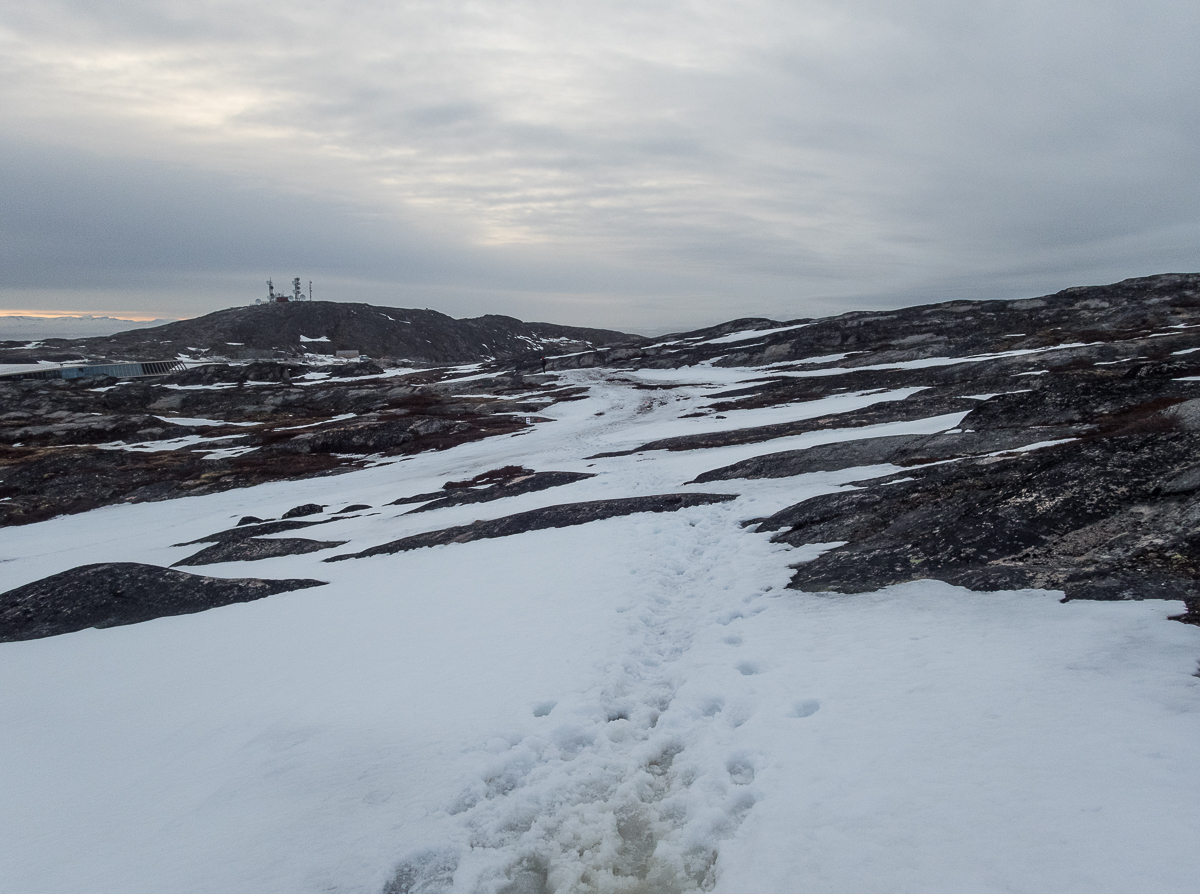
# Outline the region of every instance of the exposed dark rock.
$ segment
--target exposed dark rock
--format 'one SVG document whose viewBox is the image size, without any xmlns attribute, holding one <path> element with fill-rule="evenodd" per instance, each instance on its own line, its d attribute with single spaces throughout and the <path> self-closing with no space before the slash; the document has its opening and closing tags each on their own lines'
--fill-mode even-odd
<svg viewBox="0 0 1200 894">
<path fill-rule="evenodd" d="M 78 567 L 0 594 L 0 641 L 29 640 L 82 630 L 91 627 L 105 628 L 137 623 L 162 617 L 192 613 L 235 603 L 251 601 L 282 592 L 323 585 L 323 581 L 307 579 L 287 580 L 267 580 L 250 578 L 228 579 L 205 577 L 139 563 L 104 563 Z"/>
<path fill-rule="evenodd" d="M 788 422 L 710 433 L 674 437 L 652 441 L 631 450 L 599 453 L 588 459 L 626 455 L 651 450 L 682 451 L 754 443 L 820 430 L 857 427 L 924 418 L 956 412 L 967 412 L 978 406 L 978 401 L 940 393 L 923 391 L 904 399 L 882 401 L 862 409 Z"/>
<path fill-rule="evenodd" d="M 267 520 L 252 516 L 244 516 L 237 523 L 238 527 L 250 524 L 261 524 Z"/>
<path fill-rule="evenodd" d="M 530 409 L 527 401 L 457 399 L 449 388 L 383 379 L 318 381 L 299 387 L 277 382 L 182 390 L 144 382 L 126 383 L 101 392 L 70 379 L 0 382 L 0 524 L 22 524 L 118 502 L 138 502 L 207 493 L 274 480 L 294 480 L 357 468 L 362 454 L 411 454 L 523 429 L 524 417 L 510 414 Z M 88 445 L 101 440 L 158 441 L 183 434 L 200 434 L 204 440 L 171 450 L 97 450 Z M 253 426 L 221 425 L 183 426 L 156 418 L 156 414 L 259 423 Z M 269 379 L 280 364 L 250 364 Z M 214 451 L 240 447 L 241 455 L 223 455 Z"/>
<path fill-rule="evenodd" d="M 357 377 L 369 375 L 378 375 L 384 372 L 383 368 L 377 364 L 369 361 L 349 364 L 334 367 L 329 375 L 340 378 Z"/>
<path fill-rule="evenodd" d="M 371 509 L 372 507 L 366 504 L 353 504 L 342 509 L 337 512 L 338 515 Z"/>
<path fill-rule="evenodd" d="M 323 561 L 329 562 L 396 553 L 425 547 L 503 537 L 543 529 L 567 527 L 642 512 L 670 512 L 693 506 L 735 500 L 737 495 L 688 493 L 649 496 L 555 505 L 499 518 L 407 537 L 357 553 L 331 557 Z"/>
<path fill-rule="evenodd" d="M 1185 402 L 1195 391 L 1195 383 L 1173 381 L 1172 375 L 1164 370 L 1165 364 L 1145 364 L 1137 370 L 1121 371 L 1100 367 L 1038 377 L 1021 391 L 997 395 L 978 405 L 962 423 L 963 428 L 982 429 L 1030 427 L 1094 423 L 1114 432 L 1127 422 L 1134 421 Z"/>
<path fill-rule="evenodd" d="M 1186 611 L 1183 614 L 1171 616 L 1169 619 L 1195 625 L 1200 626 L 1200 598 L 1192 598 L 1184 597 Z"/>
<path fill-rule="evenodd" d="M 709 361 L 725 366 L 753 366 L 788 363 L 839 353 L 850 353 L 837 364 L 851 367 L 924 361 L 934 358 L 988 355 L 1078 343 L 1086 344 L 1093 355 L 1119 352 L 1153 334 L 1170 334 L 1170 327 L 1194 323 L 1200 315 L 1200 273 L 1147 276 L 1109 285 L 1071 288 L 1053 295 L 1009 301 L 954 301 L 881 312 L 854 312 L 817 320 L 794 320 L 783 326 L 760 320 L 735 321 L 715 327 L 655 339 L 654 347 L 646 344 L 597 350 L 558 360 L 557 368 L 623 365 L 633 367 L 669 368 Z M 743 342 L 704 344 L 708 339 L 755 328 L 763 332 Z M 1094 356 L 1109 362 L 1117 356 Z"/>
<path fill-rule="evenodd" d="M 437 506 L 452 505 L 457 502 L 484 502 L 496 498 L 530 490 L 536 490 L 562 483 L 570 483 L 564 478 L 542 479 L 520 491 L 506 491 L 490 497 L 492 486 L 513 481 L 518 478 L 526 479 L 537 474 L 532 470 L 514 464 L 481 473 L 470 479 L 444 482 L 441 491 L 412 495 L 396 499 L 386 505 L 403 505 L 420 502 L 437 501 Z M 551 473 L 557 476 L 566 473 Z M 542 481 L 555 482 L 543 484 Z M 591 477 L 585 473 L 584 477 Z"/>
<path fill-rule="evenodd" d="M 1077 437 L 1087 429 L 1079 427 L 1008 429 L 927 435 L 900 435 L 846 441 L 760 456 L 701 474 L 691 483 L 702 483 L 721 480 L 789 477 L 812 472 L 829 471 L 879 464 L 916 465 L 973 455 L 1012 450 L 1036 443 Z M 1195 486 L 1200 487 L 1200 473 Z"/>
<path fill-rule="evenodd" d="M 1200 569 L 1200 502 L 1194 492 L 1163 487 L 1193 474 L 1200 437 L 1197 433 L 1177 431 L 1098 436 L 1025 454 L 961 460 L 860 484 L 864 489 L 831 494 L 804 501 L 761 522 L 760 530 L 780 531 L 774 539 L 794 543 L 849 541 L 799 567 L 791 585 L 799 589 L 862 592 L 909 580 L 933 578 L 981 590 L 1033 587 L 1064 590 L 1070 599 L 1196 598 Z"/>
<path fill-rule="evenodd" d="M 95 444 L 120 441 L 154 441 L 180 437 L 195 433 L 195 428 L 179 425 L 148 415 L 117 415 L 99 416 L 61 412 L 53 414 L 59 418 L 43 419 L 28 425 L 6 425 L 0 428 L 0 443 L 19 444 L 28 447 L 42 447 L 69 444 Z"/>
<path fill-rule="evenodd" d="M 174 563 L 172 567 L 185 566 L 195 566 L 236 561 L 248 561 L 303 554 L 344 545 L 348 541 L 318 541 L 298 538 L 264 539 L 251 539 L 223 541 L 202 550 L 187 558 Z"/>
<path fill-rule="evenodd" d="M 593 473 L 569 472 L 545 472 L 535 473 L 524 469 L 527 474 L 519 475 L 479 489 L 460 488 L 452 491 L 447 495 L 410 511 L 414 513 L 463 504 L 486 502 L 538 491 L 594 477 Z"/>
<path fill-rule="evenodd" d="M 176 546 L 185 546 L 203 543 L 220 543 L 241 541 L 256 537 L 285 532 L 328 523 L 337 520 L 330 518 L 317 521 L 306 521 L 284 520 L 244 526 L 239 522 L 238 526 L 187 542 L 174 544 Z"/>
<path fill-rule="evenodd" d="M 380 307 L 364 304 L 318 301 L 228 308 L 202 317 L 95 338 L 56 341 L 50 350 L 118 360 L 169 357 L 198 348 L 207 354 L 242 359 L 267 359 L 301 355 L 314 351 L 357 350 L 372 358 L 399 358 L 421 363 L 440 364 L 474 362 L 541 351 L 552 345 L 556 350 L 577 351 L 603 345 L 642 342 L 642 337 L 613 331 L 523 322 L 514 318 L 494 315 L 458 320 L 432 310 Z M 22 362 L 17 353 L 0 352 L 0 362 Z M 302 341 L 301 337 L 325 341 Z"/>
<path fill-rule="evenodd" d="M 438 491 L 399 498 L 385 505 L 393 506 L 398 505 L 405 505 L 413 503 L 440 499 L 444 497 L 445 491 Z"/>
<path fill-rule="evenodd" d="M 1061 588 L 1072 598 L 1183 598 L 1189 607 L 1184 619 L 1200 617 L 1200 548 L 1192 532 L 1200 530 L 1200 381 L 1200 278 L 1198 274 L 1153 277 L 1022 301 L 956 302 L 878 313 L 851 313 L 786 329 L 763 320 L 741 320 L 682 336 L 549 357 L 548 369 L 598 366 L 667 368 L 707 361 L 722 366 L 758 364 L 762 376 L 714 394 L 702 415 L 728 414 L 880 389 L 919 388 L 911 397 L 811 419 L 652 442 L 637 450 L 682 450 L 762 442 L 789 435 L 965 413 L 960 433 L 863 439 L 760 457 L 703 474 L 696 481 L 783 476 L 888 463 L 908 466 L 905 472 L 795 505 L 762 524 L 789 543 L 848 541 L 798 569 L 793 586 L 851 592 L 911 579 L 934 578 L 984 589 L 1026 586 Z M 19 523 L 114 502 L 159 499 L 347 470 L 364 454 L 409 454 L 521 429 L 550 402 L 580 397 L 585 388 L 558 388 L 526 350 L 528 333 L 502 317 L 481 328 L 443 327 L 423 351 L 473 360 L 497 326 L 514 339 L 493 347 L 515 358 L 460 386 L 450 370 L 428 369 L 396 377 L 378 375 L 390 362 L 340 366 L 346 377 L 305 377 L 310 368 L 289 356 L 244 366 L 216 365 L 150 382 L 0 382 L 0 523 Z M 213 318 L 189 332 L 245 343 L 246 357 L 300 351 L 299 334 L 383 357 L 357 335 L 378 326 L 395 345 L 423 326 L 441 327 L 446 318 L 383 320 L 358 308 L 341 330 L 306 328 L 327 318 L 274 310 Z M 378 549 L 385 552 L 613 517 L 578 503 L 417 536 Z M 427 502 L 423 509 L 496 499 L 567 482 L 514 465 L 393 503 Z M 250 523 L 203 539 L 250 556 L 254 537 L 333 520 Z M 155 454 L 99 450 L 85 445 L 110 440 L 161 440 L 185 433 L 225 439 Z M 231 335 L 227 325 L 285 327 L 283 347 Z M 256 425 L 184 427 L 169 420 L 190 416 Z M 669 400 L 673 382 L 645 384 L 646 401 Z M 1021 455 L 1006 454 L 1034 442 L 1067 438 L 1074 442 Z M 205 452 L 236 445 L 250 451 L 240 456 L 208 459 Z M 727 333 L 755 330 L 746 341 L 704 343 Z M 177 343 L 154 341 L 156 355 L 174 356 Z M 112 351 L 133 350 L 134 343 L 115 340 Z"/>
<path fill-rule="evenodd" d="M 448 481 L 443 484 L 443 490 L 453 490 L 494 484 L 511 480 L 515 478 L 533 474 L 533 470 L 516 465 L 509 465 L 481 473 L 468 480 L 454 481 Z"/>
<path fill-rule="evenodd" d="M 9 498 L 0 502 L 0 524 L 27 524 L 62 514 L 76 513 L 115 503 L 152 501 L 204 494 L 280 479 L 300 479 L 356 467 L 353 461 L 327 455 L 295 457 L 285 469 L 254 454 L 217 460 L 189 451 L 170 451 L 142 453 L 86 447 L 77 449 L 48 449 L 0 448 L 0 496 Z"/>
<path fill-rule="evenodd" d="M 301 517 L 309 516 L 323 512 L 325 506 L 313 503 L 307 503 L 292 508 L 283 513 L 281 518 L 286 520 Z"/>
<path fill-rule="evenodd" d="M 1165 495 L 1176 495 L 1189 494 L 1200 488 L 1200 464 L 1186 469 L 1161 485 L 1160 492 Z"/>
<path fill-rule="evenodd" d="M 436 417 L 388 417 L 372 416 L 296 434 L 266 445 L 261 449 L 268 454 L 376 454 L 393 455 L 425 449 L 441 449 L 484 436 L 521 430 L 525 424 L 510 418 L 461 419 Z"/>
<path fill-rule="evenodd" d="M 403 447 L 415 440 L 418 435 L 438 433 L 452 429 L 457 424 L 450 420 L 410 418 L 384 420 L 377 417 L 301 433 L 291 436 L 286 440 L 271 444 L 264 449 L 272 453 L 353 453 L 358 454 L 381 453 Z M 464 431 L 470 427 L 467 423 L 457 423 L 464 426 Z"/>
</svg>

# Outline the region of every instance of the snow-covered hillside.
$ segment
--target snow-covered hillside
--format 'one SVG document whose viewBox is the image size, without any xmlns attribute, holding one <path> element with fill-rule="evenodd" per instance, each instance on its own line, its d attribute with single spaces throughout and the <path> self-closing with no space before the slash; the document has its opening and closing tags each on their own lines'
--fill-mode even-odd
<svg viewBox="0 0 1200 894">
<path fill-rule="evenodd" d="M 941 403 L 927 385 L 900 382 L 712 409 L 715 394 L 753 390 L 768 372 L 707 362 L 661 369 L 584 368 L 553 372 L 556 399 L 521 427 L 443 450 L 369 458 L 349 472 L 163 501 L 117 504 L 0 531 L 2 590 L 26 585 L 89 563 L 142 563 L 211 577 L 328 581 L 253 601 L 104 629 L 0 643 L 0 861 L 5 889 L 24 894 L 1192 892 L 1200 873 L 1200 628 L 1168 621 L 1182 601 L 1062 601 L 1060 591 L 1002 590 L 983 594 L 925 579 L 849 596 L 788 589 L 797 564 L 832 554 L 840 542 L 792 545 L 747 522 L 766 519 L 811 497 L 903 487 L 909 467 L 875 462 L 835 470 L 691 483 L 697 476 L 769 454 L 955 430 L 992 393 Z M 281 520 L 290 509 L 298 526 L 240 528 L 288 554 L 186 565 L 212 546 L 249 543 L 237 534 L 242 517 Z M 1011 391 L 1026 389 L 1035 365 L 1006 370 Z M 595 502 L 707 493 L 691 503 Z M 1031 458 L 1060 440 L 1031 432 L 1023 448 Z M 887 405 L 928 407 L 886 420 L 864 415 Z M 792 425 L 760 439 L 732 437 L 751 427 Z M 539 529 L 539 509 L 575 506 Z"/>
</svg>

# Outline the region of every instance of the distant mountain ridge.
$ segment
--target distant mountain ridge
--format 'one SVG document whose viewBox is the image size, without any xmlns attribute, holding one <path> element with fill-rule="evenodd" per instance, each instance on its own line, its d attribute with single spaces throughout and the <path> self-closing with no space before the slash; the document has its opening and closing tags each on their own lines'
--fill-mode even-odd
<svg viewBox="0 0 1200 894">
<path fill-rule="evenodd" d="M 118 360 L 174 357 L 178 355 L 222 357 L 232 359 L 260 359 L 297 356 L 307 353 L 330 354 L 339 350 L 357 350 L 368 356 L 431 364 L 472 362 L 552 350 L 557 353 L 645 341 L 641 336 L 613 331 L 524 321 L 498 314 L 458 320 L 434 310 L 375 306 L 367 304 L 315 301 L 230 308 L 192 319 L 100 337 L 47 341 L 47 346 L 60 354 L 76 354 L 85 358 Z M 9 362 L 20 362 L 24 351 L 11 349 L 2 353 Z M 36 359 L 60 359 L 44 355 L 44 349 Z"/>
</svg>

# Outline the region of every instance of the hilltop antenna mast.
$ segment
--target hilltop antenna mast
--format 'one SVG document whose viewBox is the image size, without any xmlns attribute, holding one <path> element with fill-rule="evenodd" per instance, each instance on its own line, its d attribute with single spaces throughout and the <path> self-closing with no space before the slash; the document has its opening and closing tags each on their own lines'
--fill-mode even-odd
<svg viewBox="0 0 1200 894">
<path fill-rule="evenodd" d="M 274 289 L 273 278 L 267 280 L 268 290 L 268 297 L 266 303 L 270 304 L 306 301 L 312 301 L 312 280 L 308 284 L 308 293 L 306 298 L 303 290 L 300 277 L 294 277 L 292 281 L 292 292 L 290 298 L 288 294 L 283 292 L 276 293 Z M 263 304 L 262 299 L 255 299 L 255 304 Z"/>
</svg>

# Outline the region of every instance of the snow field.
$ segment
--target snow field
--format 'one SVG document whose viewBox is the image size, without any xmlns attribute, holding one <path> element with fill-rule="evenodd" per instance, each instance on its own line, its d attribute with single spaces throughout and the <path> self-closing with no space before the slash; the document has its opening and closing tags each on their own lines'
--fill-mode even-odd
<svg viewBox="0 0 1200 894">
<path fill-rule="evenodd" d="M 144 561 L 165 566 L 201 548 L 171 546 L 230 526 L 243 514 L 273 517 L 302 502 L 376 507 L 358 516 L 282 535 L 351 541 L 328 552 L 188 569 L 217 576 L 314 577 L 331 584 L 203 613 L 0 646 L 0 781 L 10 808 L 0 813 L 0 861 L 11 889 L 23 892 L 363 892 L 397 894 L 647 894 L 775 892 L 1191 892 L 1200 864 L 1187 835 L 1200 819 L 1200 785 L 1188 771 L 1200 753 L 1196 629 L 1165 621 L 1178 603 L 1068 603 L 1042 592 L 977 594 L 929 581 L 851 597 L 789 592 L 790 567 L 832 545 L 791 549 L 741 526 L 742 521 L 898 468 L 879 466 L 771 480 L 718 482 L 687 489 L 741 494 L 738 501 L 331 564 L 321 559 L 426 531 L 564 502 L 677 491 L 698 473 L 757 455 L 843 439 L 953 429 L 964 415 L 803 435 L 735 447 L 586 460 L 589 455 L 721 425 L 723 420 L 678 419 L 747 370 L 691 370 L 687 387 L 659 392 L 634 390 L 632 373 L 571 372 L 592 396 L 552 407 L 532 430 L 332 476 L 162 503 L 119 506 L 0 532 L 5 589 L 90 561 Z M 592 471 L 598 477 L 510 499 L 412 514 L 385 502 L 514 462 L 540 470 Z M 861 398 L 840 394 L 817 413 Z"/>
<path fill-rule="evenodd" d="M 603 804 L 665 823 L 637 807 L 648 795 L 629 782 L 636 765 L 654 763 L 675 739 L 649 726 L 652 713 L 667 706 L 676 681 L 665 669 L 689 643 L 685 596 L 694 589 L 716 599 L 752 557 L 733 562 L 728 546 L 699 571 L 670 562 L 680 540 L 703 528 L 737 528 L 732 517 L 708 520 L 690 509 L 668 517 L 642 516 L 528 535 L 528 552 L 494 541 L 405 553 L 380 576 L 378 560 L 338 564 L 339 578 L 316 599 L 262 601 L 205 613 L 9 646 L 0 655 L 5 716 L 12 717 L 5 767 L 21 767 L 24 785 L 7 785 L 21 805 L 4 837 L 9 843 L 41 838 L 40 860 L 10 853 L 24 891 L 65 890 L 83 882 L 103 890 L 378 890 L 408 841 L 432 835 L 431 844 L 475 845 L 475 872 L 483 886 L 524 857 L 552 859 L 533 846 L 546 828 L 595 835 L 596 793 L 607 792 Z M 606 866 L 604 850 L 559 872 Z M 72 733 L 49 744 L 42 737 L 70 716 Z M 541 810 L 538 826 L 517 835 L 522 816 Z"/>
<path fill-rule="evenodd" d="M 763 764 L 757 779 L 772 795 L 758 803 L 735 839 L 721 847 L 722 891 L 735 891 L 749 879 L 757 891 L 811 890 L 845 892 L 1056 892 L 1187 891 L 1194 883 L 1198 866 L 1187 840 L 1196 821 L 1196 785 L 1180 776 L 1195 753 L 1197 632 L 1165 621 L 1172 603 L 1059 603 L 1049 594 L 1030 592 L 975 594 L 934 582 L 919 582 L 864 596 L 780 598 L 767 613 L 739 622 L 745 643 L 771 656 L 770 670 L 755 678 L 773 705 L 786 701 L 785 691 L 810 692 L 820 709 L 803 719 L 763 711 L 747 723 L 747 738 L 758 746 Z"/>
</svg>

